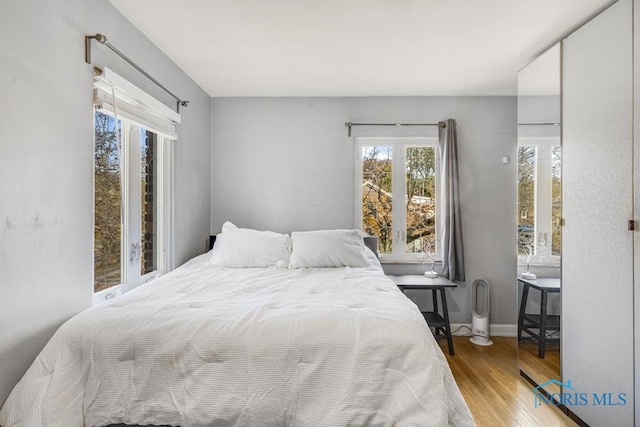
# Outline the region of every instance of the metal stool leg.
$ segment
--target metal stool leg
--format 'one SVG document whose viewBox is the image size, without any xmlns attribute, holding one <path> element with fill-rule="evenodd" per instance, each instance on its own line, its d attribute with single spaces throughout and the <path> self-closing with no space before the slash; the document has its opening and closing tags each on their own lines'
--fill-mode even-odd
<svg viewBox="0 0 640 427">
<path fill-rule="evenodd" d="M 454 350 L 453 346 L 452 335 L 449 317 L 447 303 L 446 298 L 445 287 L 440 288 L 441 298 L 443 309 L 443 316 L 445 320 L 446 326 L 446 332 L 448 347 L 450 355 L 454 355 Z"/>
<path fill-rule="evenodd" d="M 526 308 L 528 296 L 529 289 L 529 285 L 523 282 L 519 282 L 523 284 L 523 290 L 519 309 L 518 324 L 518 341 L 520 341 L 522 337 L 522 331 L 524 323 L 524 319 Z"/>
<path fill-rule="evenodd" d="M 547 293 L 544 289 L 541 292 L 541 301 L 540 324 L 539 334 L 538 353 L 538 358 L 544 358 L 545 354 L 546 331 L 547 317 Z"/>
</svg>

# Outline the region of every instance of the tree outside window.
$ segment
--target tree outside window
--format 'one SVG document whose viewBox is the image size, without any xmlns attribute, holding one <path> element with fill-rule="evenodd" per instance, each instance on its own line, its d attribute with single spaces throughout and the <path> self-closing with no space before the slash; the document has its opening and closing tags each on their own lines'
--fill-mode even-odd
<svg viewBox="0 0 640 427">
<path fill-rule="evenodd" d="M 436 234 L 436 169 L 437 149 L 433 140 L 429 144 L 401 141 L 397 141 L 383 145 L 360 144 L 359 167 L 361 171 L 361 191 L 360 196 L 362 229 L 369 234 L 378 236 L 379 254 L 392 254 L 396 257 L 410 254 L 421 255 L 426 248 L 433 254 L 437 253 Z"/>
</svg>

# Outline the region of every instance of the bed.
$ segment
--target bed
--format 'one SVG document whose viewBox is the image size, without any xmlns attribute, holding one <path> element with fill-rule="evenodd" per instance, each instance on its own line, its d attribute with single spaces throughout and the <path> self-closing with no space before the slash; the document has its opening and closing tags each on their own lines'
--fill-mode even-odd
<svg viewBox="0 0 640 427">
<path fill-rule="evenodd" d="M 226 223 L 212 251 L 197 257 L 177 269 L 119 297 L 87 309 L 62 325 L 38 356 L 0 410 L 0 426 L 105 426 L 113 424 L 191 426 L 470 426 L 475 424 L 454 380 L 446 360 L 416 306 L 385 277 L 376 256 L 364 246 L 362 237 L 352 230 L 334 230 L 286 235 L 246 236 L 257 230 L 231 228 Z M 242 264 L 262 263 L 260 267 L 236 267 L 227 265 L 243 257 Z M 265 252 L 269 252 L 237 257 L 238 252 Z M 233 246 L 232 231 L 241 234 Z M 355 265 L 330 266 L 335 262 Z"/>
</svg>

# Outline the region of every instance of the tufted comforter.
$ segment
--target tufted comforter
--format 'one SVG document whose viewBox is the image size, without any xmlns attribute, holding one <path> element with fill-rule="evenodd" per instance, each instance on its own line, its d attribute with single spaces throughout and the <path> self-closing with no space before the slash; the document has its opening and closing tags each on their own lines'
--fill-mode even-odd
<svg viewBox="0 0 640 427">
<path fill-rule="evenodd" d="M 102 426 L 119 423 L 145 425 L 218 426 L 472 426 L 472 417 L 457 387 L 447 363 L 418 310 L 382 273 L 379 264 L 367 268 L 293 269 L 235 269 L 211 267 L 203 256 L 118 298 L 93 307 L 70 319 L 57 331 L 0 409 L 1 426 Z"/>
</svg>

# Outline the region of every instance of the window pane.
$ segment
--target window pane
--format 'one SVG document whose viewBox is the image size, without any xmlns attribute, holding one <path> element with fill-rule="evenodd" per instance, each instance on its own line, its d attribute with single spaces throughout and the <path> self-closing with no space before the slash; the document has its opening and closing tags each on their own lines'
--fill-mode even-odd
<svg viewBox="0 0 640 427">
<path fill-rule="evenodd" d="M 378 237 L 378 253 L 392 253 L 392 148 L 388 146 L 367 146 L 362 148 L 362 228 L 365 232 Z"/>
<path fill-rule="evenodd" d="M 536 147 L 518 147 L 518 255 L 533 255 L 533 247 L 535 244 L 535 193 L 536 161 L 537 151 Z"/>
<path fill-rule="evenodd" d="M 159 190 L 158 181 L 158 167 L 157 150 L 158 138 L 156 134 L 142 128 L 140 133 L 141 139 L 140 143 L 141 149 L 141 241 L 142 245 L 141 266 L 141 275 L 154 271 L 158 269 L 157 261 L 158 245 L 158 194 Z"/>
<path fill-rule="evenodd" d="M 406 253 L 417 253 L 425 251 L 432 254 L 436 252 L 436 243 L 435 214 L 436 210 L 435 175 L 435 147 L 407 147 L 406 152 L 406 191 Z"/>
<path fill-rule="evenodd" d="M 96 111 L 94 124 L 95 132 L 95 167 L 94 177 L 95 181 L 94 232 L 95 239 L 94 248 L 94 292 L 99 291 L 121 283 L 121 248 L 122 244 L 121 215 L 121 207 L 122 195 L 121 191 L 120 148 L 121 122 L 110 116 Z"/>
<path fill-rule="evenodd" d="M 553 147 L 551 159 L 552 159 L 552 255 L 561 255 L 562 242 L 561 241 L 561 225 L 562 203 L 562 194 L 561 189 L 562 185 L 561 172 L 561 147 Z"/>
</svg>

